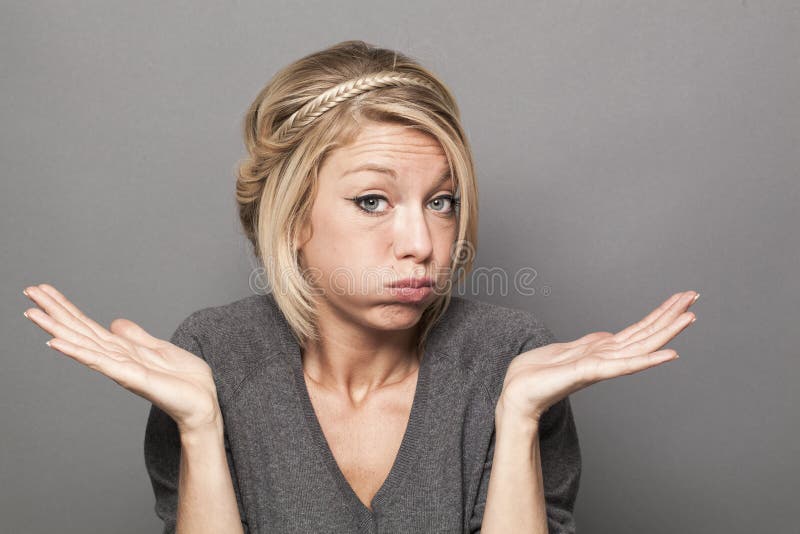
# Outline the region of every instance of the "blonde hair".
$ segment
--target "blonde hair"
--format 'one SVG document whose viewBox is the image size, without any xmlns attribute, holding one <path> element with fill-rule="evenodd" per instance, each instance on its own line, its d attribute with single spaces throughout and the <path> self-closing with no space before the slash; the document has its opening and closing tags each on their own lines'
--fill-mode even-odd
<svg viewBox="0 0 800 534">
<path fill-rule="evenodd" d="M 418 349 L 422 350 L 429 331 L 449 306 L 452 289 L 472 268 L 477 242 L 477 186 L 470 146 L 460 122 L 460 113 L 452 93 L 434 74 L 404 54 L 358 41 L 344 41 L 301 58 L 278 71 L 252 102 L 244 121 L 244 139 L 249 156 L 238 164 L 236 194 L 241 223 L 255 255 L 261 262 L 274 298 L 302 347 L 311 339 L 318 339 L 314 296 L 317 291 L 301 272 L 297 247 L 299 232 L 308 219 L 317 190 L 318 170 L 329 151 L 352 141 L 358 133 L 358 118 L 363 117 L 372 121 L 397 123 L 418 129 L 436 138 L 446 154 L 460 200 L 457 235 L 450 257 L 451 283 L 423 313 L 419 323 Z"/>
</svg>

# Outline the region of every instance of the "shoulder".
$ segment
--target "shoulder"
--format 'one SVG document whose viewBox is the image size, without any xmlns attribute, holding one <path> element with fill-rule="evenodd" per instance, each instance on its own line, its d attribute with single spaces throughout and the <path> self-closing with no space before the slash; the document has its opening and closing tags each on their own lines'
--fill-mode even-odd
<svg viewBox="0 0 800 534">
<path fill-rule="evenodd" d="M 285 323 L 280 321 L 277 306 L 270 295 L 254 294 L 233 301 L 196 310 L 183 319 L 174 332 L 170 341 L 204 359 L 212 369 L 221 399 L 228 393 L 232 394 L 253 369 L 267 362 L 276 354 L 280 354 L 283 349 L 281 342 Z"/>
<path fill-rule="evenodd" d="M 187 329 L 195 333 L 203 333 L 207 336 L 224 335 L 245 331 L 257 326 L 268 306 L 265 295 L 254 294 L 227 303 L 205 307 L 194 311 L 181 322 L 178 329 Z"/>
<path fill-rule="evenodd" d="M 436 327 L 438 331 L 435 337 L 437 347 L 459 361 L 461 366 L 480 375 L 486 379 L 490 394 L 499 393 L 496 389 L 502 385 L 502 379 L 509 364 L 516 355 L 557 341 L 544 319 L 530 311 L 463 297 L 453 296 L 447 310 Z"/>
<path fill-rule="evenodd" d="M 201 308 L 191 313 L 181 321 L 176 329 L 175 334 L 181 337 L 191 336 L 200 344 L 217 340 L 223 338 L 227 340 L 256 332 L 259 321 L 263 321 L 263 296 L 257 295 L 252 295 L 228 303 Z"/>
<path fill-rule="evenodd" d="M 449 350 L 456 348 L 465 349 L 472 347 L 486 349 L 492 348 L 503 349 L 522 349 L 524 345 L 527 350 L 556 341 L 544 320 L 532 312 L 527 310 L 514 308 L 483 301 L 453 296 L 449 306 L 438 326 L 441 330 L 442 340 Z"/>
</svg>

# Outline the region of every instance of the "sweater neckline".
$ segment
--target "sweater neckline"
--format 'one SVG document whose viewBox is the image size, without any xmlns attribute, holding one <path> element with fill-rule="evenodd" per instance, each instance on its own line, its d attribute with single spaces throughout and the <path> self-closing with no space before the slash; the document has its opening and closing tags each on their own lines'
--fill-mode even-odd
<svg viewBox="0 0 800 534">
<path fill-rule="evenodd" d="M 316 445 L 349 507 L 358 518 L 360 527 L 372 522 L 376 513 L 403 481 L 414 464 L 418 454 L 426 409 L 428 404 L 428 381 L 431 357 L 428 349 L 423 352 L 409 418 L 397 453 L 387 476 L 370 502 L 371 511 L 360 499 L 344 475 L 335 458 L 313 407 L 303 373 L 301 354 L 299 348 L 291 357 L 296 389 L 309 430 Z"/>
<path fill-rule="evenodd" d="M 433 355 L 437 354 L 431 347 L 431 343 L 426 343 L 420 363 L 416 386 L 409 417 L 399 448 L 389 473 L 370 502 L 371 510 L 361 501 L 341 470 L 333 454 L 312 404 L 303 371 L 301 347 L 293 335 L 286 319 L 278 309 L 281 319 L 280 337 L 287 354 L 294 380 L 295 389 L 308 428 L 316 447 L 346 502 L 348 508 L 354 513 L 360 528 L 373 524 L 383 505 L 401 485 L 416 464 L 422 442 L 422 438 L 429 402 L 429 384 Z M 437 325 L 432 330 L 437 331 Z"/>
</svg>

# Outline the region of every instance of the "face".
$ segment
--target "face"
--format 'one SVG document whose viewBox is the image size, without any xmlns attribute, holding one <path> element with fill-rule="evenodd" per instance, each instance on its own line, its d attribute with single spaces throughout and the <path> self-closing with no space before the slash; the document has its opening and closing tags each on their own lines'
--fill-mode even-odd
<svg viewBox="0 0 800 534">
<path fill-rule="evenodd" d="M 310 274 L 321 303 L 321 313 L 335 313 L 345 319 L 373 329 L 392 330 L 411 328 L 417 323 L 423 311 L 446 288 L 451 247 L 457 235 L 457 222 L 455 181 L 450 177 L 447 157 L 438 141 L 426 133 L 397 124 L 365 122 L 353 143 L 335 149 L 328 154 L 318 172 L 318 190 L 310 216 L 310 224 L 302 233 L 299 248 L 302 268 Z M 401 280 L 429 277 L 435 286 L 414 291 L 390 287 Z"/>
</svg>

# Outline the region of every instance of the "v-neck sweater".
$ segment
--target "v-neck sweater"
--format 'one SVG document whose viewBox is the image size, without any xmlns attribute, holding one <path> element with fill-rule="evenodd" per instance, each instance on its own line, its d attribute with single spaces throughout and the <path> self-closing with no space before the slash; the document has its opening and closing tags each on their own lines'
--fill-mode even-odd
<svg viewBox="0 0 800 534">
<path fill-rule="evenodd" d="M 390 472 L 371 501 L 371 510 L 359 499 L 336 462 L 313 407 L 303 374 L 301 349 L 272 294 L 256 294 L 232 302 L 195 311 L 180 323 L 169 341 L 207 361 L 212 370 L 224 423 L 224 444 L 242 524 L 246 533 L 377 533 L 480 532 L 493 459 L 495 438 L 494 411 L 508 366 L 515 355 L 557 341 L 544 322 L 530 312 L 456 296 L 430 332 L 424 348 L 409 419 Z M 568 396 L 547 409 L 539 424 L 539 438 L 549 533 L 575 533 L 574 512 L 581 472 L 580 445 Z M 164 521 L 164 533 L 174 533 L 178 501 L 178 479 L 181 447 L 177 424 L 164 412 L 151 403 L 145 431 L 144 458 L 155 496 L 155 513 Z"/>
</svg>

